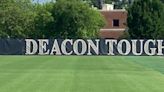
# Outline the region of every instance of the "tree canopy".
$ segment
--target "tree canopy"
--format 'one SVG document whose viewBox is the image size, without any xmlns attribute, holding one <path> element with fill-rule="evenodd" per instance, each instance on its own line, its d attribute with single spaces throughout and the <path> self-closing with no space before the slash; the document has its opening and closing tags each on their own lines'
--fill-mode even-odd
<svg viewBox="0 0 164 92">
<path fill-rule="evenodd" d="M 90 8 L 88 4 L 83 2 L 80 0 L 58 0 L 55 4 L 52 10 L 52 15 L 54 18 L 55 19 L 53 23 L 51 24 L 53 25 L 52 30 L 57 38 L 94 38 L 98 36 L 100 28 L 104 26 L 104 22 L 103 18 L 99 12 L 91 8 Z"/>
<path fill-rule="evenodd" d="M 163 23 L 164 19 L 163 17 L 164 11 L 163 3 L 162 5 L 161 1 L 157 0 L 136 0 L 133 4 L 128 10 L 128 21 L 129 33 L 132 38 L 140 38 L 144 39 L 155 38 L 153 39 L 160 38 L 164 38 L 164 27 Z"/>
<path fill-rule="evenodd" d="M 33 30 L 34 27 L 33 27 L 32 23 L 34 19 L 33 15 L 33 11 L 31 10 L 32 8 L 30 0 L 1 0 L 0 3 L 1 4 L 0 7 L 0 37 L 17 38 L 21 38 L 28 37 L 28 33 L 29 34 L 31 30 Z"/>
<path fill-rule="evenodd" d="M 103 26 L 104 22 L 102 17 L 98 11 L 92 9 L 88 4 L 83 2 L 79 0 L 58 0 L 56 3 L 52 2 L 39 3 L 35 3 L 31 0 L 0 0 L 0 38 L 57 38 L 55 37 L 62 38 L 79 38 L 94 37 L 99 34 L 98 33 L 99 29 Z"/>
</svg>

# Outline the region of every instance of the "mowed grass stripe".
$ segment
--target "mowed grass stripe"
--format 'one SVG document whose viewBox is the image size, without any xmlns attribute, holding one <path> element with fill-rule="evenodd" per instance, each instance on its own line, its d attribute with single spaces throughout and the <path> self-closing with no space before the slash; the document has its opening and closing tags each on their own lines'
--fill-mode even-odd
<svg viewBox="0 0 164 92">
<path fill-rule="evenodd" d="M 143 62 L 148 61 L 151 57 L 99 57 L 93 56 L 89 57 L 85 56 L 82 57 L 78 56 L 63 57 L 59 56 L 58 57 L 50 56 L 25 56 L 27 57 L 21 56 L 0 56 L 0 92 L 164 92 L 164 75 L 161 73 L 146 65 L 141 64 L 137 63 L 140 61 Z M 163 63 L 163 59 L 158 57 L 153 57 L 154 58 L 158 58 L 156 59 Z M 6 60 L 9 63 L 5 63 Z"/>
<path fill-rule="evenodd" d="M 23 57 L 10 57 L 12 58 L 11 63 L 8 64 L 3 66 L 4 67 L 0 67 L 1 73 L 2 76 L 4 74 L 2 82 L 3 84 L 3 81 L 8 83 L 6 84 L 8 85 L 1 84 L 4 86 L 4 90 L 8 90 L 12 89 L 15 90 L 13 89 L 18 89 L 23 85 L 17 86 L 15 86 L 20 84 L 18 83 L 23 83 L 22 81 L 31 76 L 30 73 L 31 73 L 31 69 L 29 68 L 35 68 L 41 65 L 42 62 L 38 63 L 40 64 L 35 64 L 35 62 L 33 63 L 28 63 L 35 58 L 31 57 L 25 57 L 23 60 Z M 5 74 L 10 74 L 8 75 Z M 1 89 L 3 89 L 2 87 Z"/>
<path fill-rule="evenodd" d="M 127 57 L 115 57 L 112 61 L 119 63 L 115 65 L 114 65 L 116 69 L 113 70 L 116 70 L 115 74 L 116 76 L 114 80 L 113 79 L 113 83 L 116 83 L 112 86 L 114 87 L 112 88 L 116 90 L 114 91 L 113 92 L 117 91 L 115 92 L 127 92 L 125 91 L 131 92 L 129 91 L 134 92 L 153 92 L 153 88 L 154 89 L 153 86 L 152 86 L 148 84 L 148 85 L 143 82 L 147 82 L 146 81 L 150 82 L 149 79 L 150 77 L 150 79 L 154 79 L 154 77 L 156 77 L 156 71 L 151 71 L 153 70 L 146 67 L 144 67 L 134 63 L 135 62 L 130 61 L 130 63 L 127 59 Z M 145 86 L 152 87 L 152 88 L 148 89 L 147 87 L 143 87 Z M 159 77 L 160 76 L 162 75 L 158 73 Z M 157 90 L 160 92 L 158 89 L 160 89 L 159 87 Z M 146 78 L 147 76 L 148 78 L 148 79 Z M 152 81 L 151 81 L 152 83 L 154 82 Z M 141 79 L 143 78 L 144 80 Z M 155 76 L 154 75 L 155 72 Z M 121 71 L 118 71 L 119 70 Z M 113 73 L 112 74 L 113 76 Z M 144 83 L 141 83 L 142 82 Z M 124 91 L 123 90 L 124 88 Z"/>
<path fill-rule="evenodd" d="M 58 58 L 51 58 L 33 57 L 33 60 L 31 61 L 26 61 L 24 65 L 23 63 L 25 62 L 23 61 L 18 62 L 20 63 L 14 64 L 18 66 L 7 66 L 9 67 L 8 71 L 9 70 L 15 69 L 15 67 L 19 68 L 15 70 L 17 70 L 19 71 L 18 73 L 26 72 L 22 75 L 24 75 L 24 77 L 18 80 L 17 84 L 12 83 L 9 85 L 7 86 L 10 86 L 10 89 L 6 89 L 7 91 L 7 92 L 11 90 L 12 87 L 14 91 L 16 89 L 17 89 L 21 87 L 21 90 L 25 89 L 28 91 L 30 87 L 30 91 L 34 92 L 41 90 L 44 92 L 47 92 L 47 90 L 50 90 L 50 88 L 55 89 L 53 88 L 57 89 L 57 87 L 62 87 L 65 83 L 62 84 L 61 86 L 60 85 L 62 82 L 59 80 L 62 80 L 60 79 L 61 77 L 63 82 L 65 82 L 66 81 L 63 81 L 64 80 L 68 78 L 62 78 L 62 77 L 62 76 L 64 77 L 68 77 L 64 74 L 67 72 L 65 72 L 62 74 L 62 71 L 59 70 L 62 70 L 57 68 L 61 66 L 61 64 L 59 64 L 60 60 L 60 58 L 59 57 L 59 62 L 56 63 L 58 64 L 54 64 L 54 61 L 58 61 Z M 46 84 L 51 85 L 52 83 L 55 84 L 53 83 L 57 84 L 56 86 L 52 85 L 54 87 L 46 87 Z M 58 67 L 54 70 L 58 72 L 57 73 L 53 72 L 52 68 L 54 67 L 54 66 Z M 51 67 L 50 72 L 51 73 L 47 73 L 45 72 L 49 72 L 48 68 Z M 58 76 L 57 77 L 59 76 L 59 79 L 54 77 Z M 46 91 L 45 91 L 42 89 L 46 88 Z M 31 66 L 32 63 L 35 66 Z M 24 69 L 21 68 L 25 67 L 24 68 Z M 44 84 L 44 85 L 42 84 L 43 82 Z M 64 88 L 59 88 L 62 89 Z M 27 71 L 28 69 L 28 73 Z M 56 81 L 60 81 L 59 82 Z"/>
<path fill-rule="evenodd" d="M 14 82 L 14 81 L 18 81 L 23 75 L 24 77 L 24 74 L 18 73 L 17 69 L 15 72 L 15 69 L 10 69 L 11 67 L 9 66 L 16 66 L 14 65 L 18 64 L 18 62 L 26 61 L 30 59 L 30 58 L 29 56 L 27 60 L 27 57 L 25 58 L 18 57 L 20 58 L 16 57 L 2 57 L 1 55 L 0 60 L 0 87 L 2 87 Z M 1 61 L 2 60 L 4 61 Z"/>
<path fill-rule="evenodd" d="M 155 57 L 148 57 L 150 58 L 146 57 L 142 58 L 139 60 L 138 61 L 136 57 L 131 57 L 131 61 L 132 60 L 138 64 L 143 65 L 141 66 L 145 66 L 160 72 L 164 74 L 164 57 L 161 56 L 157 57 L 153 56 Z M 146 58 L 145 60 L 143 59 Z M 143 61 L 145 62 L 142 62 Z"/>
</svg>

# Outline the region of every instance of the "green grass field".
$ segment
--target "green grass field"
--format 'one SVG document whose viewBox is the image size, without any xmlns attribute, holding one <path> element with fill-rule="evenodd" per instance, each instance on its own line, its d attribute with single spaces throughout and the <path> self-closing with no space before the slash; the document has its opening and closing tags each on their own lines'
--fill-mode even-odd
<svg viewBox="0 0 164 92">
<path fill-rule="evenodd" d="M 93 56 L 89 57 L 85 56 L 82 57 L 78 56 L 70 56 L 66 57 L 58 56 L 0 56 L 0 92 L 164 92 L 164 57 L 124 57 L 98 56 L 100 57 Z"/>
</svg>

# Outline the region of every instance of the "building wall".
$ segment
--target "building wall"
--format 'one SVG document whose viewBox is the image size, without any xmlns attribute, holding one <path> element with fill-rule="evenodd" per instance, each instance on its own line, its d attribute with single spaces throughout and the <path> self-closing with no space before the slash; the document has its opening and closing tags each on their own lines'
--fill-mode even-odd
<svg viewBox="0 0 164 92">
<path fill-rule="evenodd" d="M 122 36 L 127 27 L 126 25 L 127 23 L 127 12 L 124 10 L 113 10 L 109 11 L 100 11 L 101 13 L 104 17 L 106 21 L 106 25 L 101 29 L 100 30 L 100 37 L 103 38 L 112 38 L 117 39 Z M 119 20 L 119 26 L 113 26 L 113 21 L 114 19 Z"/>
</svg>

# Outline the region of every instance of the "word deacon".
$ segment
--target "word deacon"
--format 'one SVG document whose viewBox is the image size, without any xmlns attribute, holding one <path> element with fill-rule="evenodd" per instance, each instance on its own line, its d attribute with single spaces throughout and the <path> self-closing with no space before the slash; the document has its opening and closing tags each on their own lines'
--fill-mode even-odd
<svg viewBox="0 0 164 92">
<path fill-rule="evenodd" d="M 64 39 L 49 39 L 51 40 L 45 39 L 40 39 L 36 40 L 32 39 L 25 39 L 25 54 L 28 55 L 135 55 L 139 56 L 140 55 L 144 55 L 148 56 L 155 55 L 163 56 L 164 54 L 164 41 L 162 40 L 155 40 L 151 39 L 145 40 L 128 40 L 124 39 L 122 40 L 104 39 Z"/>
</svg>

